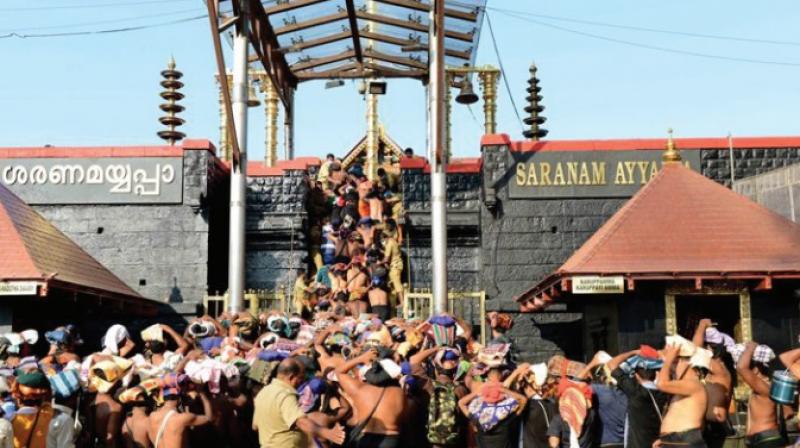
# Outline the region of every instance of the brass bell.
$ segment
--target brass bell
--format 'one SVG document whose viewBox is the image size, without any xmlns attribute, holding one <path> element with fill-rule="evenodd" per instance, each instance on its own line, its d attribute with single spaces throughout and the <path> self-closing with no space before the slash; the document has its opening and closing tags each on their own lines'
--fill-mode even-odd
<svg viewBox="0 0 800 448">
<path fill-rule="evenodd" d="M 257 95 L 253 84 L 251 82 L 250 85 L 248 89 L 248 93 L 247 106 L 250 107 L 256 107 L 260 105 L 261 103 Z"/>
<path fill-rule="evenodd" d="M 478 101 L 478 97 L 475 93 L 471 82 L 466 74 L 461 81 L 460 90 L 459 94 L 457 95 L 455 99 L 457 103 L 467 105 L 476 103 Z"/>
</svg>

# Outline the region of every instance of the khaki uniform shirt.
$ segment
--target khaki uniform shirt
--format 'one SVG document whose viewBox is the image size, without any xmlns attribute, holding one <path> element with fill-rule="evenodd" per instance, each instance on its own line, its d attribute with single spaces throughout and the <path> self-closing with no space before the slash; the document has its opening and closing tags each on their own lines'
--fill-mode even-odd
<svg viewBox="0 0 800 448">
<path fill-rule="evenodd" d="M 290 385 L 276 377 L 271 383 L 260 391 L 254 401 L 253 427 L 257 428 L 261 447 L 304 448 L 308 446 L 305 434 L 295 426 L 295 422 L 300 418 L 305 416 L 299 406 L 297 398 L 297 391 Z"/>
</svg>

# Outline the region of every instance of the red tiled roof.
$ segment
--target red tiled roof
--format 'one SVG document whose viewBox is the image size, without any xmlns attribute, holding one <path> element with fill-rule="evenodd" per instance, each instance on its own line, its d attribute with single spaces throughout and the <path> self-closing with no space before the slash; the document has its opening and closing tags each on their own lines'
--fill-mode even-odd
<svg viewBox="0 0 800 448">
<path fill-rule="evenodd" d="M 4 186 L 0 185 L 0 251 L 3 255 L 0 259 L 0 280 L 36 280 L 44 282 L 51 281 L 55 284 L 65 284 L 92 294 L 107 294 L 129 299 L 146 300 L 92 257 L 43 217 Z"/>
<path fill-rule="evenodd" d="M 527 302 L 571 275 L 614 275 L 629 278 L 729 278 L 800 277 L 800 226 L 678 163 L 669 163 L 618 211 L 579 249 L 553 274 L 517 298 L 521 302 Z"/>
<path fill-rule="evenodd" d="M 489 134 L 482 137 L 480 146 L 497 145 L 508 145 L 513 152 L 560 151 L 592 151 L 601 150 L 605 151 L 622 150 L 663 150 L 666 143 L 666 138 L 646 139 L 575 140 L 517 141 L 512 141 L 507 134 Z M 769 136 L 767 137 L 734 137 L 732 140 L 734 148 L 800 148 L 800 136 Z M 675 138 L 675 143 L 682 150 L 715 149 L 729 149 L 729 143 L 727 138 Z"/>
</svg>

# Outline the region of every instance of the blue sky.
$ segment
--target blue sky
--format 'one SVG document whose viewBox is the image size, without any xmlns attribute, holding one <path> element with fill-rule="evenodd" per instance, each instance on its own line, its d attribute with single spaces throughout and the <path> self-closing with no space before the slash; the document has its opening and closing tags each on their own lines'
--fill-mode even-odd
<svg viewBox="0 0 800 448">
<path fill-rule="evenodd" d="M 580 20 L 746 38 L 796 42 L 778 45 L 645 32 L 528 16 L 535 20 L 576 31 L 640 44 L 727 57 L 773 61 L 797 65 L 758 64 L 697 57 L 642 48 L 555 29 L 489 10 L 510 86 L 518 107 L 523 107 L 529 63 L 537 61 L 551 139 L 660 137 L 672 126 L 677 136 L 800 135 L 800 42 L 795 23 L 800 14 L 800 2 L 788 0 L 757 2 L 734 0 L 693 0 L 653 1 L 489 0 L 490 7 Z M 29 39 L 0 38 L 0 146 L 158 144 L 159 72 L 172 54 L 185 75 L 185 131 L 190 137 L 217 140 L 219 125 L 213 51 L 207 21 L 199 20 L 142 31 L 92 36 Z M 6 0 L 0 3 L 0 36 L 12 31 L 24 33 L 90 30 L 160 22 L 202 14 L 205 7 L 200 0 L 176 0 L 155 4 L 97 8 L 73 8 L 87 4 L 132 2 L 128 0 Z M 296 146 L 298 155 L 323 155 L 327 152 L 344 152 L 365 133 L 365 106 L 353 83 L 328 91 L 319 83 L 302 83 L 296 95 Z M 390 81 L 388 94 L 380 100 L 381 118 L 392 138 L 423 153 L 425 137 L 424 90 L 418 81 Z M 462 106 L 454 105 L 454 152 L 456 156 L 477 156 L 482 128 Z M 520 127 L 504 88 L 501 84 L 497 130 L 521 139 Z M 263 109 L 251 109 L 250 160 L 263 158 Z M 497 64 L 487 26 L 483 28 L 477 62 Z M 478 121 L 482 121 L 480 104 L 472 106 Z M 15 8 L 55 7 L 34 12 Z"/>
</svg>

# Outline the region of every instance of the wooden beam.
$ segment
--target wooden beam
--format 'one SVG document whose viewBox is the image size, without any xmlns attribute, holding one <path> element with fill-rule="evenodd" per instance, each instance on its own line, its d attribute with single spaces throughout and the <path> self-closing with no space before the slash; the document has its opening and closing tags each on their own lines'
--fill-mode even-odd
<svg viewBox="0 0 800 448">
<path fill-rule="evenodd" d="M 299 62 L 292 65 L 289 67 L 294 71 L 301 71 L 335 62 L 349 59 L 355 57 L 355 51 L 351 50 L 348 50 L 343 52 L 325 57 L 315 58 L 305 62 Z"/>
<path fill-rule="evenodd" d="M 422 69 L 426 69 L 429 67 L 425 63 L 411 59 L 407 57 L 400 57 L 387 54 L 372 50 L 367 50 L 366 55 L 370 58 L 383 61 L 406 66 L 413 68 Z"/>
<path fill-rule="evenodd" d="M 290 101 L 291 91 L 297 86 L 297 80 L 294 76 L 284 56 L 281 52 L 277 37 L 259 0 L 249 0 L 249 6 L 252 13 L 248 15 L 250 22 L 250 30 L 249 37 L 255 52 L 258 56 L 284 107 L 288 115 L 292 106 Z"/>
<path fill-rule="evenodd" d="M 364 20 L 368 20 L 387 25 L 393 26 L 424 33 L 428 33 L 428 26 L 423 24 L 378 14 L 374 14 L 358 10 L 357 17 Z M 445 36 L 450 38 L 467 42 L 472 42 L 475 34 L 458 32 L 450 30 L 445 30 Z"/>
<path fill-rule="evenodd" d="M 348 18 L 356 59 L 359 64 L 363 64 L 363 54 L 361 46 L 355 5 L 354 4 L 354 0 L 345 0 Z"/>
<path fill-rule="evenodd" d="M 392 44 L 403 47 L 414 45 L 422 45 L 426 48 L 423 52 L 427 52 L 427 45 L 427 42 L 419 42 L 409 39 L 405 39 L 380 33 L 361 31 L 361 37 L 385 43 Z M 445 48 L 445 55 L 471 61 L 471 51 L 460 51 Z"/>
<path fill-rule="evenodd" d="M 334 22 L 348 18 L 348 14 L 347 11 L 340 12 L 324 16 L 317 17 L 313 19 L 283 26 L 274 30 L 277 36 L 302 30 Z"/>
<path fill-rule="evenodd" d="M 427 3 L 423 3 L 419 1 L 409 0 L 375 0 L 376 2 L 410 9 L 428 13 L 431 9 L 431 5 Z M 478 17 L 477 12 L 468 12 L 445 8 L 445 16 L 472 22 L 476 22 Z"/>
<path fill-rule="evenodd" d="M 232 103 L 229 87 L 227 81 L 227 75 L 225 67 L 225 62 L 221 44 L 220 34 L 218 26 L 218 0 L 207 0 L 207 5 L 208 15 L 215 54 L 215 57 L 219 80 L 223 95 L 223 104 L 226 114 L 226 128 L 228 135 L 236 136 L 235 125 L 233 118 Z M 232 146 L 232 161 L 237 167 L 240 162 L 240 150 L 237 139 L 235 137 L 231 139 Z"/>
<path fill-rule="evenodd" d="M 263 7 L 263 9 L 267 15 L 279 14 L 296 9 L 317 4 L 322 3 L 329 0 L 293 0 L 284 3 L 280 3 L 270 7 Z"/>
</svg>

